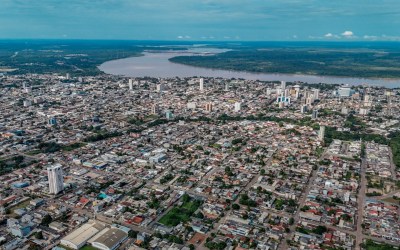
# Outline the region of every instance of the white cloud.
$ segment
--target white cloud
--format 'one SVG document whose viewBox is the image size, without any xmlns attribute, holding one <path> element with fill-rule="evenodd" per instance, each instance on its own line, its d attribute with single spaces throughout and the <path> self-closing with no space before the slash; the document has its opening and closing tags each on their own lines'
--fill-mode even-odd
<svg viewBox="0 0 400 250">
<path fill-rule="evenodd" d="M 176 37 L 179 39 L 190 39 L 191 37 L 187 35 L 183 36 L 181 35 Z"/>
<path fill-rule="evenodd" d="M 345 37 L 353 37 L 354 35 L 355 34 L 351 31 L 344 31 L 341 35 Z"/>
<path fill-rule="evenodd" d="M 367 40 L 376 40 L 379 38 L 377 36 L 371 35 L 364 35 L 363 38 Z"/>
<path fill-rule="evenodd" d="M 292 39 L 297 39 L 299 37 L 296 35 L 291 36 L 294 38 Z"/>
<path fill-rule="evenodd" d="M 332 33 L 328 33 L 324 35 L 324 38 L 331 39 L 335 38 L 333 39 L 338 39 L 342 38 L 338 35 Z"/>
</svg>

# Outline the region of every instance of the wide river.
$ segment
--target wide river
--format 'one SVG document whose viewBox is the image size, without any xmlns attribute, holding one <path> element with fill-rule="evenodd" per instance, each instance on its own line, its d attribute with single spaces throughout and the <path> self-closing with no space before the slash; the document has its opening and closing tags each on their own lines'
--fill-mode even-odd
<svg viewBox="0 0 400 250">
<path fill-rule="evenodd" d="M 184 52 L 180 51 L 178 52 L 145 52 L 143 56 L 114 60 L 106 62 L 100 65 L 99 69 L 106 73 L 116 75 L 121 75 L 131 77 L 146 77 L 144 76 L 165 78 L 170 77 L 191 77 L 195 76 L 210 77 L 237 78 L 241 78 L 249 80 L 276 81 L 284 81 L 291 82 L 298 81 L 310 83 L 329 83 L 340 84 L 359 85 L 363 84 L 373 86 L 383 86 L 389 88 L 400 88 L 400 79 L 379 79 L 343 77 L 309 75 L 291 74 L 282 74 L 256 73 L 213 69 L 196 67 L 171 62 L 167 59 L 177 56 L 187 56 L 194 55 L 194 51 Z"/>
</svg>

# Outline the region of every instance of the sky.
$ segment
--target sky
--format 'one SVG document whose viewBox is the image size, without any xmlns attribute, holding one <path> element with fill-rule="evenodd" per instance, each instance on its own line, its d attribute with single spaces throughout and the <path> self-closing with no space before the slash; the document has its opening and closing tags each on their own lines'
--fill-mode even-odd
<svg viewBox="0 0 400 250">
<path fill-rule="evenodd" d="M 221 41 L 332 41 L 400 41 L 400 0 L 0 0 L 0 38 L 11 39 L 17 38 L 50 39 L 91 39 L 158 40 Z"/>
</svg>

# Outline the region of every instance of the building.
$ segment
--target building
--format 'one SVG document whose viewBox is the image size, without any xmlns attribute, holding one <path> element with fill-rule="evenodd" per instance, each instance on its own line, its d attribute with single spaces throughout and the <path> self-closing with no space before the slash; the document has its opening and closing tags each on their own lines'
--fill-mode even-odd
<svg viewBox="0 0 400 250">
<path fill-rule="evenodd" d="M 206 102 L 205 109 L 207 112 L 212 112 L 213 108 L 213 104 L 211 103 L 207 103 Z"/>
<path fill-rule="evenodd" d="M 319 89 L 315 89 L 314 88 L 313 93 L 314 100 L 318 100 L 319 98 L 319 94 L 320 90 Z"/>
<path fill-rule="evenodd" d="M 92 246 L 98 249 L 105 250 L 113 250 L 118 248 L 118 246 L 128 238 L 128 234 L 124 231 L 120 229 L 113 227 L 111 228 L 106 228 L 104 229 L 94 237 L 90 241 Z"/>
<path fill-rule="evenodd" d="M 57 121 L 56 117 L 52 117 L 48 120 L 48 124 L 51 125 L 57 125 Z"/>
<path fill-rule="evenodd" d="M 318 117 L 318 110 L 313 110 L 312 115 L 312 119 L 317 119 Z"/>
<path fill-rule="evenodd" d="M 199 83 L 199 88 L 202 93 L 204 90 L 204 79 L 202 78 L 200 78 Z"/>
<path fill-rule="evenodd" d="M 308 106 L 306 105 L 302 105 L 300 111 L 302 113 L 306 113 L 308 110 Z"/>
<path fill-rule="evenodd" d="M 239 112 L 241 109 L 241 103 L 239 102 L 235 102 L 234 110 L 235 112 Z"/>
<path fill-rule="evenodd" d="M 164 91 L 164 87 L 165 88 L 163 83 L 159 83 L 161 84 L 157 84 L 156 89 L 157 87 L 157 92 L 161 92 Z"/>
<path fill-rule="evenodd" d="M 365 108 L 360 108 L 359 113 L 361 115 L 367 115 L 369 112 L 369 110 Z"/>
<path fill-rule="evenodd" d="M 349 86 L 345 86 L 343 87 L 339 87 L 338 91 L 338 95 L 341 97 L 350 97 L 354 92 Z"/>
<path fill-rule="evenodd" d="M 133 88 L 133 79 L 129 79 L 128 86 L 129 86 L 129 90 L 131 90 L 132 92 Z"/>
<path fill-rule="evenodd" d="M 159 111 L 159 109 L 158 104 L 156 104 L 152 105 L 151 115 L 152 114 L 153 115 L 157 115 Z"/>
<path fill-rule="evenodd" d="M 325 126 L 320 126 L 318 137 L 320 141 L 324 141 L 325 131 Z"/>
<path fill-rule="evenodd" d="M 48 173 L 49 189 L 49 193 L 52 194 L 57 194 L 63 190 L 63 181 L 62 166 L 59 164 L 57 164 L 47 168 Z"/>
<path fill-rule="evenodd" d="M 168 110 L 167 112 L 166 110 L 166 118 L 169 119 L 173 119 L 173 113 L 172 112 Z"/>
<path fill-rule="evenodd" d="M 7 227 L 9 232 L 14 236 L 22 238 L 30 234 L 33 229 L 33 225 L 30 221 L 26 221 L 24 222 L 21 220 L 11 218 L 7 220 Z"/>
<path fill-rule="evenodd" d="M 101 223 L 93 221 L 91 221 L 83 225 L 69 234 L 62 239 L 61 240 L 61 245 L 74 249 L 79 249 L 86 245 L 89 239 L 90 239 L 101 231 L 105 228 L 105 225 Z"/>
<path fill-rule="evenodd" d="M 196 103 L 194 102 L 188 102 L 187 105 L 187 109 L 196 109 Z"/>
<path fill-rule="evenodd" d="M 281 81 L 281 89 L 283 93 L 286 88 L 286 82 L 285 81 Z"/>
</svg>

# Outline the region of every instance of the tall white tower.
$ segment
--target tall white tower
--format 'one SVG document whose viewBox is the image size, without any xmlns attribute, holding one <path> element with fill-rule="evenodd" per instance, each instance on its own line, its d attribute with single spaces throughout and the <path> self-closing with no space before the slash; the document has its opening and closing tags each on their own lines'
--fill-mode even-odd
<svg viewBox="0 0 400 250">
<path fill-rule="evenodd" d="M 281 89 L 284 93 L 284 91 L 286 88 L 286 82 L 285 81 L 281 81 Z"/>
<path fill-rule="evenodd" d="M 314 88 L 313 93 L 314 100 L 318 100 L 319 98 L 319 94 L 320 90 L 319 89 L 315 89 Z"/>
<path fill-rule="evenodd" d="M 129 86 L 129 90 L 132 91 L 133 89 L 133 79 L 129 79 L 128 86 Z"/>
<path fill-rule="evenodd" d="M 204 90 L 204 79 L 202 78 L 200 78 L 199 83 L 199 88 L 202 93 Z"/>
<path fill-rule="evenodd" d="M 320 141 L 324 141 L 325 131 L 325 126 L 320 126 L 320 129 L 318 134 L 318 138 Z"/>
<path fill-rule="evenodd" d="M 63 179 L 62 168 L 61 164 L 56 164 L 52 166 L 47 168 L 48 174 L 49 188 L 50 194 L 56 194 L 60 193 L 63 189 Z"/>
</svg>

